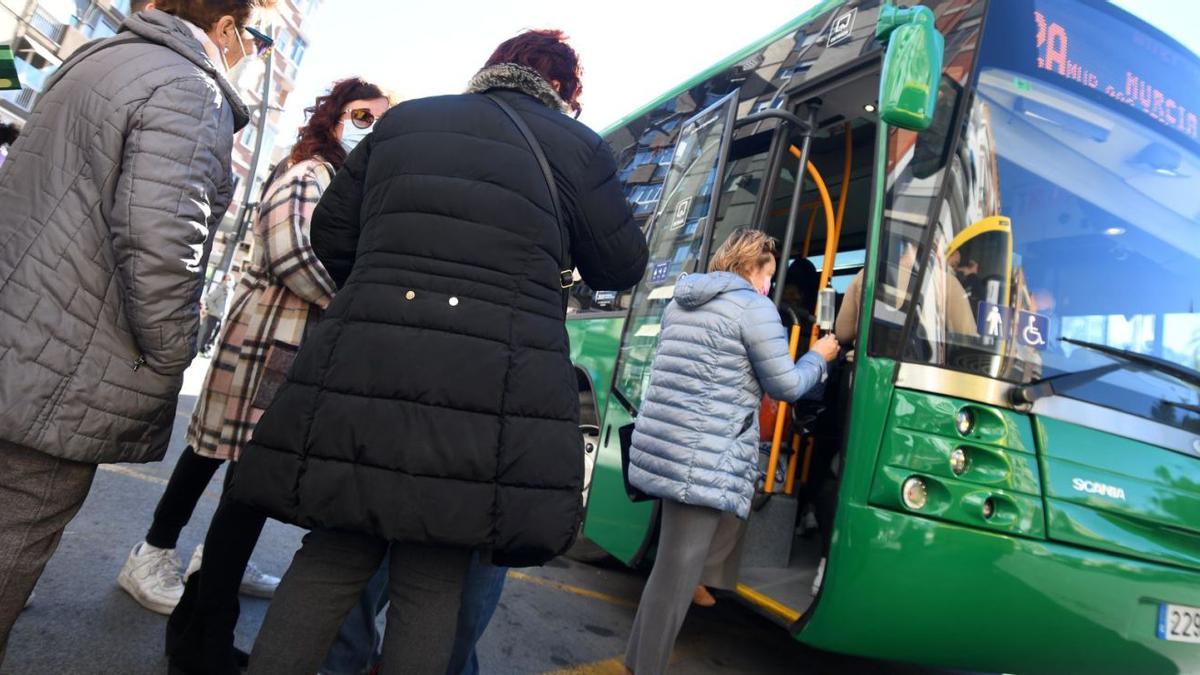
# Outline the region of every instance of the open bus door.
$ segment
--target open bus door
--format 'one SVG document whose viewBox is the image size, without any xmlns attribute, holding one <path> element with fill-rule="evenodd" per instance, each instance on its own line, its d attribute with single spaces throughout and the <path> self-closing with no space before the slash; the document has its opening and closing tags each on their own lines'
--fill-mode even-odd
<svg viewBox="0 0 1200 675">
<path fill-rule="evenodd" d="M 875 151 L 879 121 L 907 106 L 911 114 L 903 117 L 914 129 L 929 126 L 941 65 L 940 40 L 927 9 L 897 10 L 881 7 L 880 26 L 902 45 L 881 62 L 865 57 L 780 95 L 778 108 L 741 109 L 737 87 L 682 123 L 660 200 L 648 226 L 650 258 L 646 275 L 635 290 L 624 328 L 603 423 L 596 468 L 600 476 L 624 475 L 619 431 L 632 425 L 651 376 L 663 315 L 681 275 L 707 270 L 712 250 L 738 227 L 757 226 L 783 242 L 783 256 L 774 296 L 781 303 L 788 263 L 807 257 L 821 268 L 819 287 L 830 287 L 839 253 L 866 250 L 880 178 Z M 810 452 L 815 433 L 787 433 L 788 406 L 779 405 L 769 426 L 773 436 L 764 453 L 760 508 L 750 519 L 738 593 L 781 624 L 792 626 L 814 602 L 821 559 L 829 544 L 833 513 L 824 513 L 825 531 L 819 536 L 797 531 L 802 486 L 809 481 L 810 465 L 828 464 L 844 436 L 839 431 L 826 435 L 821 462 Z M 655 502 L 633 500 L 625 484 L 607 478 L 591 483 L 583 536 L 622 561 L 635 565 L 647 558 L 656 540 L 657 516 Z M 792 331 L 795 351 L 805 351 L 816 332 Z M 836 428 L 848 417 L 848 404 L 828 417 Z M 811 423 L 811 408 L 802 409 L 797 431 Z M 830 398 L 845 398 L 840 385 L 848 376 L 827 391 Z M 807 506 L 821 497 L 821 491 L 808 486 Z M 817 164 L 831 177 L 842 174 L 841 182 L 826 181 Z M 905 49 L 921 51 L 922 58 L 906 58 Z M 891 96 L 903 88 L 908 96 Z"/>
<path fill-rule="evenodd" d="M 622 454 L 611 450 L 619 441 L 613 431 L 632 423 L 650 377 L 651 367 L 657 348 L 662 313 L 672 299 L 675 282 L 684 274 L 700 271 L 701 261 L 706 259 L 712 236 L 711 217 L 715 212 L 733 131 L 739 97 L 734 90 L 683 123 L 663 189 L 663 194 L 649 227 L 650 268 L 635 292 L 618 357 L 619 364 L 605 419 L 605 452 L 601 452 L 595 461 L 617 475 L 623 475 Z M 623 561 L 631 564 L 640 560 L 651 540 L 656 520 L 654 503 L 630 501 L 622 485 L 614 482 L 594 482 L 589 495 L 589 513 L 604 515 L 586 520 L 584 535 Z"/>
</svg>

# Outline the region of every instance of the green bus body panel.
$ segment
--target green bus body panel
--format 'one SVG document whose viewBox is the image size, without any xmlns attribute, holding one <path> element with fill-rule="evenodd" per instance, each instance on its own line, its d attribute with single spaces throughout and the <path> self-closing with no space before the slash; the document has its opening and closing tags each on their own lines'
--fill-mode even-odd
<svg viewBox="0 0 1200 675">
<path fill-rule="evenodd" d="M 1058 540 L 1160 562 L 1200 569 L 1200 461 L 1173 451 L 1058 420 L 1038 418 L 1049 522 L 1049 537 Z M 1093 493 L 1078 488 L 1096 486 Z M 1075 486 L 1075 480 L 1088 482 Z"/>
<path fill-rule="evenodd" d="M 653 502 L 631 502 L 625 491 L 618 429 L 632 422 L 631 416 L 621 405 L 611 399 L 604 416 L 604 428 L 594 470 L 583 535 L 626 564 L 636 563 L 652 526 L 654 510 Z"/>
<path fill-rule="evenodd" d="M 1030 454 L 1036 453 L 1032 427 L 1028 418 L 1009 410 L 998 409 L 966 400 L 902 390 L 897 390 L 892 414 L 897 427 L 956 439 L 960 444 L 975 445 L 989 445 Z M 955 425 L 959 410 L 966 410 L 973 414 L 975 421 L 971 433 L 966 437 L 959 435 Z"/>
<path fill-rule="evenodd" d="M 603 415 L 610 390 L 616 356 L 624 323 L 624 318 L 605 317 L 592 319 L 586 318 L 575 318 L 568 320 L 566 324 L 570 346 L 570 357 L 573 364 L 586 372 L 590 380 L 596 400 L 596 409 L 598 414 Z"/>
<path fill-rule="evenodd" d="M 610 398 L 614 366 L 625 318 L 588 318 L 583 315 L 567 321 L 572 363 L 587 373 L 591 380 L 601 421 L 601 441 L 592 475 L 583 535 L 626 563 L 632 562 L 638 554 L 651 525 L 653 510 L 652 503 L 631 503 L 625 492 L 618 428 L 631 422 L 628 412 Z"/>
<path fill-rule="evenodd" d="M 843 504 L 838 511 L 837 562 L 828 569 L 817 612 L 799 636 L 803 642 L 823 649 L 941 666 L 1016 673 L 1155 673 L 1200 672 L 1200 649 L 1197 645 L 1162 641 L 1155 637 L 1160 601 L 1200 606 L 1200 584 L 1192 572 L 1044 541 L 1007 536 L 856 504 Z"/>
<path fill-rule="evenodd" d="M 1045 538 L 1045 517 L 1031 423 L 1026 416 L 960 399 L 912 391 L 896 390 L 885 433 L 879 465 L 870 499 L 871 504 L 900 511 L 909 511 L 901 500 L 901 487 L 909 477 L 918 476 L 926 486 L 927 504 L 917 514 L 1020 536 Z M 966 436 L 958 432 L 955 422 L 961 410 L 970 412 L 975 420 L 972 428 Z M 951 467 L 951 452 L 962 448 L 968 461 L 962 475 L 955 475 Z M 985 514 L 985 505 L 993 511 Z"/>
</svg>

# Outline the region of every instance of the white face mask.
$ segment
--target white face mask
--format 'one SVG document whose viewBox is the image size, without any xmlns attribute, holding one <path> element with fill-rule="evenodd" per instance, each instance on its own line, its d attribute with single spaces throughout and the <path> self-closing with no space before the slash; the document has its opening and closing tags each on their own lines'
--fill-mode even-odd
<svg viewBox="0 0 1200 675">
<path fill-rule="evenodd" d="M 238 65 L 244 64 L 248 59 L 248 54 L 246 51 L 244 42 L 240 37 L 240 32 L 235 27 L 234 31 L 235 35 L 235 40 L 238 44 L 239 49 L 243 57 L 239 60 Z M 219 52 L 221 64 L 228 77 L 232 70 L 224 55 L 224 49 Z M 235 70 L 238 66 L 233 66 Z"/>
<path fill-rule="evenodd" d="M 340 142 L 342 146 L 348 154 L 367 136 L 373 131 L 373 126 L 363 129 L 358 128 L 349 118 L 342 122 L 342 134 Z"/>
</svg>

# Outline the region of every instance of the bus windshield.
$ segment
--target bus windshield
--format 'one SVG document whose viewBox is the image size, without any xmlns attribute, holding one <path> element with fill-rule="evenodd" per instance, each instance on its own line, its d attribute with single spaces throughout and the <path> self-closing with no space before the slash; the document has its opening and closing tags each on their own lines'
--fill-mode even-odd
<svg viewBox="0 0 1200 675">
<path fill-rule="evenodd" d="M 1200 63 L 1196 56 L 1118 9 L 1071 0 L 1029 0 L 1030 12 L 1004 12 L 988 22 L 973 101 L 966 105 L 956 162 L 951 163 L 945 200 L 930 218 L 934 225 L 923 251 L 924 270 L 903 358 L 1022 383 L 1110 364 L 1118 359 L 1071 343 L 1063 338 L 1101 344 L 1148 355 L 1192 369 L 1200 368 L 1200 134 Z M 1152 369 L 1120 368 L 1059 393 L 1185 428 L 1200 430 L 1200 390 L 1179 379 Z"/>
</svg>

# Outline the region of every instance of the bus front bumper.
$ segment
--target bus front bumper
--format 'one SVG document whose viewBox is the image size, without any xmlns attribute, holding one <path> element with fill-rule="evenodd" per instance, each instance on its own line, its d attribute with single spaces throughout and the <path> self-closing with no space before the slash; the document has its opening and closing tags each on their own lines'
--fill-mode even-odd
<svg viewBox="0 0 1200 675">
<path fill-rule="evenodd" d="M 1200 671 L 1200 645 L 1157 639 L 1161 603 L 1200 606 L 1200 574 L 1180 568 L 1146 562 L 1052 542 L 1011 537 L 868 506 L 846 504 L 838 515 L 838 527 L 821 597 L 797 635 L 804 642 L 823 649 L 931 665 L 1008 672 L 1168 673 Z"/>
</svg>

